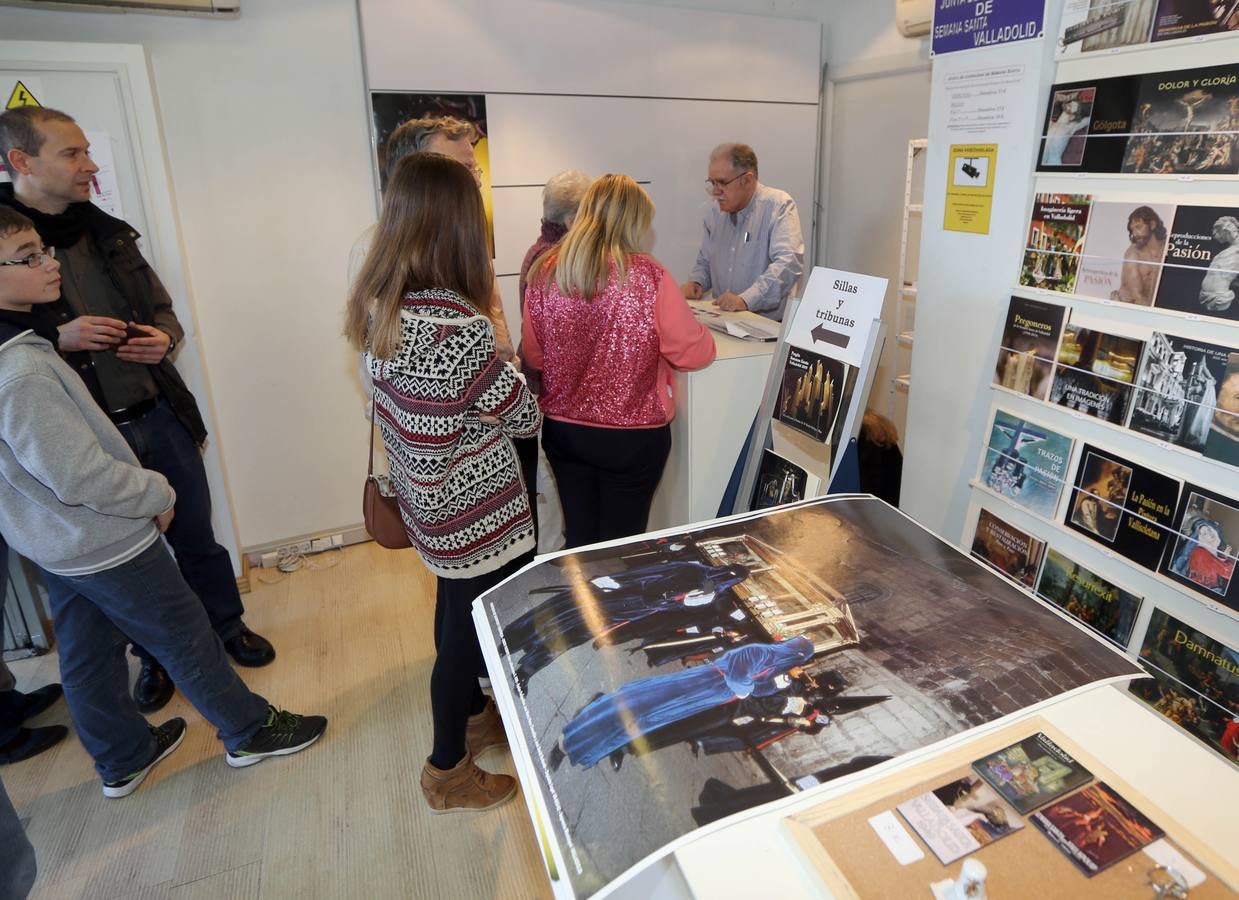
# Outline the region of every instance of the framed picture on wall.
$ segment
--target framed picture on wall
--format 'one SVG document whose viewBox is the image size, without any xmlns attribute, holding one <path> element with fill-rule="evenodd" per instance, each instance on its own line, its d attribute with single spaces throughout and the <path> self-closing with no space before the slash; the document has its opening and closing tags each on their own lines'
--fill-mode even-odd
<svg viewBox="0 0 1239 900">
<path fill-rule="evenodd" d="M 447 116 L 467 122 L 475 128 L 473 146 L 477 168 L 474 175 L 478 178 L 489 227 L 488 240 L 493 252 L 494 244 L 493 205 L 491 193 L 491 169 L 485 95 L 376 91 L 371 93 L 373 135 L 380 191 L 386 187 L 388 163 L 386 145 L 392 133 L 402 124 L 412 119 L 433 116 Z"/>
</svg>

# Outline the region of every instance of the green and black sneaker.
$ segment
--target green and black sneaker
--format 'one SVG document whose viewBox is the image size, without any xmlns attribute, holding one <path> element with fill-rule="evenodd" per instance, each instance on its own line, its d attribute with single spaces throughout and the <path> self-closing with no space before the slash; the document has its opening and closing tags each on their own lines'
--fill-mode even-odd
<svg viewBox="0 0 1239 900">
<path fill-rule="evenodd" d="M 186 733 L 186 721 L 178 716 L 158 726 L 149 726 L 156 743 L 153 758 L 143 767 L 122 779 L 103 783 L 103 795 L 108 798 L 121 798 L 127 796 L 135 791 L 155 766 L 179 747 Z"/>
<path fill-rule="evenodd" d="M 268 757 L 290 755 L 309 747 L 324 733 L 328 720 L 321 716 L 303 716 L 269 706 L 265 724 L 246 744 L 236 750 L 226 752 L 226 762 L 230 767 L 241 768 L 253 765 Z"/>
</svg>

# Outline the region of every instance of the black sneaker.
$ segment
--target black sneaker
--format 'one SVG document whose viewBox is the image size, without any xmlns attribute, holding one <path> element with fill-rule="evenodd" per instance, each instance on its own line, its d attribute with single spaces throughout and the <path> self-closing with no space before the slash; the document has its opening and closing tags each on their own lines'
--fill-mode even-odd
<svg viewBox="0 0 1239 900">
<path fill-rule="evenodd" d="M 227 751 L 226 763 L 233 768 L 241 768 L 253 765 L 268 757 L 290 755 L 309 747 L 324 733 L 328 720 L 321 716 L 303 716 L 269 706 L 265 724 L 245 745 L 235 751 Z"/>
<path fill-rule="evenodd" d="M 154 755 L 150 762 L 125 778 L 103 784 L 103 795 L 108 798 L 121 798 L 127 796 L 135 791 L 155 766 L 179 747 L 186 733 L 186 721 L 178 716 L 158 726 L 151 726 L 150 730 L 156 741 Z"/>
</svg>

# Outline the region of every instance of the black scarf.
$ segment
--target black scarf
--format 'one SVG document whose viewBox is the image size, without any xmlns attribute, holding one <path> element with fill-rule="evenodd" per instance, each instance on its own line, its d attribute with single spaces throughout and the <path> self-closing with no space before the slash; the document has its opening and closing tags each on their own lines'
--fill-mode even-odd
<svg viewBox="0 0 1239 900">
<path fill-rule="evenodd" d="M 74 246 L 81 238 L 88 226 L 91 206 L 89 202 L 72 203 L 62 214 L 50 214 L 28 207 L 16 198 L 12 184 L 0 184 L 0 202 L 11 207 L 31 219 L 45 244 L 60 249 Z"/>
<path fill-rule="evenodd" d="M 33 330 L 38 336 L 50 341 L 55 348 L 58 340 L 58 332 L 55 326 L 46 323 L 31 313 L 0 309 L 0 343 L 7 341 L 18 334 L 27 330 Z"/>
</svg>

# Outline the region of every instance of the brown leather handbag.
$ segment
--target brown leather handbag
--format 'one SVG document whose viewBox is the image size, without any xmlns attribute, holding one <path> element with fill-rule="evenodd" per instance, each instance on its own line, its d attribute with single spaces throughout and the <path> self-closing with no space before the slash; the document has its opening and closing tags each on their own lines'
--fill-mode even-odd
<svg viewBox="0 0 1239 900">
<path fill-rule="evenodd" d="M 373 469 L 375 417 L 375 400 L 372 394 L 370 425 L 370 444 L 368 470 L 363 493 L 363 516 L 365 529 L 379 545 L 388 549 L 406 549 L 412 546 L 401 516 L 397 496 L 390 490 L 384 491 L 384 478 L 374 476 Z"/>
</svg>

